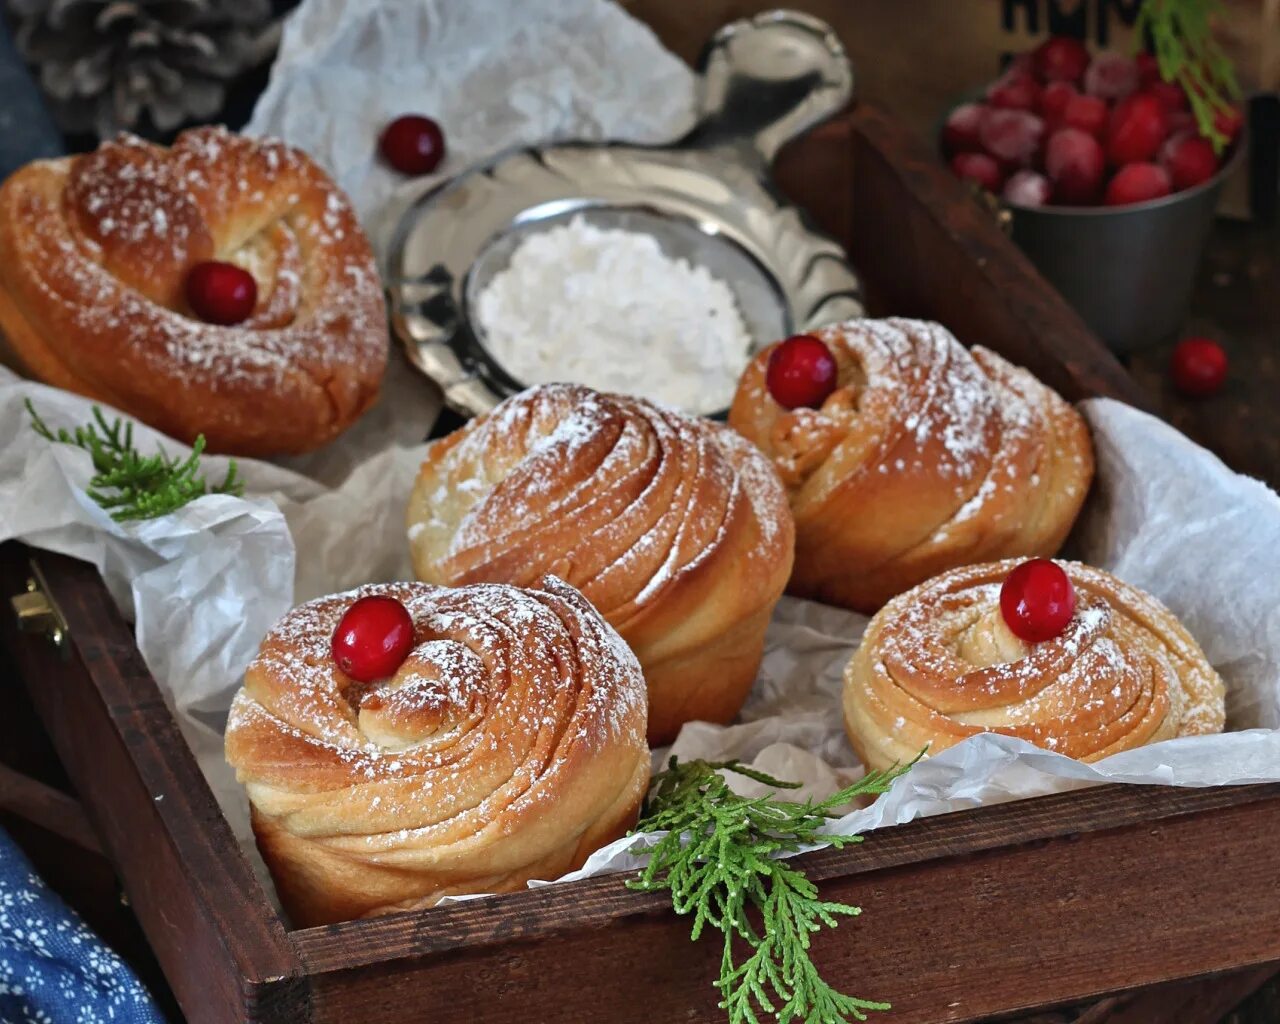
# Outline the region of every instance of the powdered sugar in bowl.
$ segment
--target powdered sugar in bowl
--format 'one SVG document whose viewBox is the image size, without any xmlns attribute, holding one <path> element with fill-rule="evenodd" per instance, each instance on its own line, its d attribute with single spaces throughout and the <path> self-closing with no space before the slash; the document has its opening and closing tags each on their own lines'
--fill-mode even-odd
<svg viewBox="0 0 1280 1024">
<path fill-rule="evenodd" d="M 442 386 L 446 403 L 464 415 L 476 415 L 529 384 L 563 380 L 648 397 L 700 415 L 725 411 L 741 371 L 755 350 L 783 336 L 863 313 L 860 285 L 838 243 L 812 228 L 803 212 L 781 201 L 768 176 L 772 157 L 782 143 L 843 108 L 852 94 L 852 72 L 838 42 L 825 24 L 801 14 L 775 12 L 725 27 L 713 40 L 704 63 L 704 108 L 695 130 L 669 147 L 571 143 L 512 151 L 431 191 L 408 208 L 390 242 L 388 287 L 393 323 L 412 363 Z M 779 103 L 759 102 L 772 92 Z"/>
</svg>

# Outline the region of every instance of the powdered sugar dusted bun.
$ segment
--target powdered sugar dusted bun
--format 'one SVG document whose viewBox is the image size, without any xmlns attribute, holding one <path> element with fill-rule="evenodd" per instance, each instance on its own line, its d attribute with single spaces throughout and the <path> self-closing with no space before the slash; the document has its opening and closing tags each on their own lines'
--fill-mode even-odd
<svg viewBox="0 0 1280 1024">
<path fill-rule="evenodd" d="M 293 611 L 267 636 L 233 703 L 226 735 L 226 756 L 249 791 L 258 843 L 295 925 L 304 926 L 431 905 L 447 894 L 517 890 L 530 878 L 553 878 L 580 865 L 593 850 L 624 833 L 634 821 L 649 778 L 644 680 L 634 655 L 575 589 L 548 577 L 537 591 L 490 584 L 450 590 L 419 583 L 377 585 L 311 602 Z M 339 669 L 329 650 L 337 621 L 358 597 L 389 594 L 405 604 L 415 624 L 415 646 L 393 677 L 373 684 L 356 683 Z"/>
<path fill-rule="evenodd" d="M 579 587 L 638 654 L 650 690 L 650 742 L 670 741 L 684 722 L 696 719 L 727 722 L 735 716 L 755 679 L 766 625 L 792 566 L 793 528 L 784 490 L 766 459 L 726 428 L 632 397 L 601 394 L 580 386 L 548 385 L 524 391 L 430 447 L 410 500 L 407 519 L 414 564 L 419 578 L 448 585 L 497 580 L 523 586 L 549 572 Z"/>
<path fill-rule="evenodd" d="M 169 150 L 126 135 L 81 156 L 31 163 L 0 186 L 0 328 L 25 369 L 49 383 L 104 401 L 187 443 L 203 432 L 212 450 L 256 455 L 308 451 L 333 438 L 373 403 L 384 370 L 388 343 L 382 291 L 370 248 L 345 197 L 308 156 L 277 141 L 250 139 L 210 127 L 187 130 Z M 185 304 L 185 280 L 192 266 L 207 259 L 235 262 L 255 276 L 259 301 L 251 318 L 235 326 L 219 326 L 196 319 Z"/>
<path fill-rule="evenodd" d="M 819 409 L 784 410 L 766 391 L 766 370 L 772 347 L 761 352 L 744 373 L 730 413 L 730 424 L 769 455 L 789 491 L 797 532 L 796 566 L 789 588 L 793 593 L 871 613 L 891 597 L 949 567 L 1017 555 L 1052 555 L 1060 548 L 1086 496 L 1095 463 L 1085 422 L 1073 408 L 1028 373 L 980 346 L 968 351 L 941 325 L 912 319 L 849 320 L 813 332 L 828 345 L 838 364 L 838 386 Z"/>
<path fill-rule="evenodd" d="M 1224 685 L 1193 638 L 1161 602 L 1103 571 L 1077 563 L 1060 561 L 1076 590 L 1076 614 L 1059 637 L 1032 645 L 1017 638 L 1006 626 L 999 607 L 1000 585 L 1020 561 L 1012 559 L 949 571 L 890 601 L 873 619 L 844 676 L 843 703 L 846 729 L 857 754 L 871 770 L 911 760 L 927 746 L 933 755 L 968 737 L 986 731 L 1013 736 L 1080 760 L 1093 761 L 1140 745 L 1178 736 L 1220 732 L 1224 725 Z"/>
</svg>

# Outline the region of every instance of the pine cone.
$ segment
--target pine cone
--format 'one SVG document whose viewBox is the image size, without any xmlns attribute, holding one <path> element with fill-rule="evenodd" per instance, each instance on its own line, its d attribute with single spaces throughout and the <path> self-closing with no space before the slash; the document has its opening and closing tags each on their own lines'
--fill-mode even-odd
<svg viewBox="0 0 1280 1024">
<path fill-rule="evenodd" d="M 26 60 L 39 69 L 40 82 L 60 127 L 66 133 L 92 132 L 104 139 L 123 129 L 136 129 L 145 111 L 157 131 L 168 132 L 187 121 L 212 119 L 222 107 L 227 82 L 269 55 L 277 37 L 270 23 L 270 0 L 7 0 L 16 25 L 15 41 Z"/>
</svg>

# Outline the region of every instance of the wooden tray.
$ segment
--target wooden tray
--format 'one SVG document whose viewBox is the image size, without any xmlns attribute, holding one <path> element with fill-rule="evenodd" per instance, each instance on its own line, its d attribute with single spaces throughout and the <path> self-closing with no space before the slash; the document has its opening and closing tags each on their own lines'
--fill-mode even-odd
<svg viewBox="0 0 1280 1024">
<path fill-rule="evenodd" d="M 0 593 L 19 593 L 37 568 L 66 629 L 61 642 L 20 633 L 11 616 L 0 620 L 0 634 L 189 1021 L 392 1024 L 407 1022 L 716 1022 L 716 943 L 689 943 L 689 922 L 669 912 L 662 896 L 630 893 L 617 875 L 379 919 L 294 931 L 278 916 L 241 854 L 136 647 L 94 569 L 82 563 L 9 545 L 0 548 Z M 861 904 L 865 915 L 818 939 L 815 956 L 830 980 L 860 995 L 894 1002 L 885 1024 L 971 1021 L 1280 960 L 1280 901 L 1275 898 L 1280 785 L 1199 790 L 1104 787 L 948 815 L 875 833 L 864 845 L 804 858 L 826 897 Z M 1142 404 L 1131 380 L 1005 238 L 991 217 L 882 113 L 865 105 L 784 153 L 779 173 L 788 190 L 848 245 L 877 311 L 932 317 L 1021 363 L 1071 399 L 1107 395 Z"/>
</svg>

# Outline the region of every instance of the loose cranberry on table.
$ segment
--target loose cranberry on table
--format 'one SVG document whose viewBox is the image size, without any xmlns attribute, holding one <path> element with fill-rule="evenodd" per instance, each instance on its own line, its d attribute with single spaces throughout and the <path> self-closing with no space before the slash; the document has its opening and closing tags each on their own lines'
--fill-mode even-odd
<svg viewBox="0 0 1280 1024">
<path fill-rule="evenodd" d="M 1133 163 L 1121 168 L 1107 184 L 1104 199 L 1107 206 L 1119 206 L 1145 202 L 1169 195 L 1172 190 L 1169 174 L 1161 166 L 1151 163 Z"/>
<path fill-rule="evenodd" d="M 1055 200 L 1068 204 L 1094 204 L 1100 195 L 1105 167 L 1105 158 L 1100 144 L 1094 136 L 1078 128 L 1065 128 L 1051 135 L 1046 149 L 1045 164 L 1047 175 L 1053 183 Z"/>
<path fill-rule="evenodd" d="M 770 355 L 766 371 L 766 385 L 770 394 L 779 405 L 789 410 L 801 407 L 818 408 L 835 390 L 837 383 L 837 364 L 830 350 L 822 340 L 812 335 L 795 335 L 779 343 Z"/>
<path fill-rule="evenodd" d="M 983 153 L 963 152 L 953 157 L 950 164 L 953 173 L 961 179 L 974 181 L 981 187 L 993 192 L 999 192 L 1003 179 L 1003 173 L 999 164 L 994 158 Z"/>
<path fill-rule="evenodd" d="M 1062 81 L 1076 83 L 1083 77 L 1090 62 L 1090 56 L 1083 43 L 1071 37 L 1055 36 L 1040 44 L 1032 53 L 1032 65 L 1036 74 L 1047 81 L 1053 82 Z"/>
<path fill-rule="evenodd" d="M 402 173 L 410 175 L 423 175 L 433 172 L 445 155 L 445 140 L 440 126 L 431 118 L 419 115 L 404 115 L 392 121 L 383 131 L 379 144 L 382 155 L 391 166 Z"/>
<path fill-rule="evenodd" d="M 1014 635 L 1028 643 L 1037 643 L 1049 640 L 1061 634 L 1073 617 L 1075 609 L 1074 587 L 1066 573 L 1059 565 L 1048 559 L 1038 558 L 1023 562 L 1013 569 L 1003 582 L 1000 593 L 1000 608 L 1004 621 Z"/>
<path fill-rule="evenodd" d="M 252 314 L 257 298 L 256 281 L 249 272 L 234 264 L 217 261 L 205 261 L 197 264 L 189 271 L 185 281 L 185 294 L 188 305 L 198 318 L 213 324 L 228 326 L 242 322 Z"/>
<path fill-rule="evenodd" d="M 410 614 L 401 602 L 389 596 L 371 595 L 356 600 L 343 615 L 334 632 L 331 643 L 331 653 L 339 668 L 347 675 L 358 682 L 372 682 L 392 676 L 409 654 L 414 642 L 414 628 Z"/>
<path fill-rule="evenodd" d="M 1218 169 L 1218 160 L 1211 143 L 1194 132 L 1188 131 L 1169 138 L 1161 148 L 1158 162 L 1168 172 L 1174 190 L 1188 189 L 1206 182 L 1216 174 Z"/>
<path fill-rule="evenodd" d="M 1168 132 L 1166 113 L 1159 100 L 1149 94 L 1136 94 L 1120 102 L 1113 110 L 1107 132 L 1106 153 L 1109 160 L 1116 165 L 1150 161 L 1157 153 Z"/>
<path fill-rule="evenodd" d="M 1219 344 L 1208 338 L 1195 337 L 1182 340 L 1174 349 L 1171 359 L 1171 370 L 1175 386 L 1183 394 L 1192 397 L 1203 397 L 1217 392 L 1225 382 L 1228 368 L 1228 360 L 1225 352 Z"/>
</svg>

